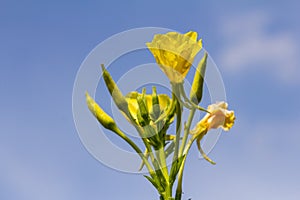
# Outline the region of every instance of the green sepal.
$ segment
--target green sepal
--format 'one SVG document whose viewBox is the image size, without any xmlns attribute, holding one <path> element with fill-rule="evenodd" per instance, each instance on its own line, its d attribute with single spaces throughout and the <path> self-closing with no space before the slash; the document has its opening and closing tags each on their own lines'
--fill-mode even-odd
<svg viewBox="0 0 300 200">
<path fill-rule="evenodd" d="M 163 143 L 165 146 L 165 139 L 166 133 L 168 129 L 172 122 L 173 117 L 174 118 L 176 111 L 176 106 L 171 104 L 174 104 L 172 103 L 171 102 L 170 107 L 167 112 L 168 112 L 165 117 L 163 121 L 161 126 L 163 127 L 159 130 L 159 137 L 163 139 Z M 160 122 L 158 119 L 156 123 L 160 123 Z M 163 113 L 160 117 L 164 115 Z"/>
<path fill-rule="evenodd" d="M 138 123 L 141 127 L 145 127 L 147 124 L 144 119 L 141 115 L 141 114 L 138 110 L 137 115 L 137 119 Z"/>
<path fill-rule="evenodd" d="M 142 91 L 142 95 L 141 96 L 144 102 L 146 109 L 148 112 L 149 114 L 149 111 L 146 97 L 147 93 L 146 95 L 146 88 L 143 88 Z"/>
<path fill-rule="evenodd" d="M 155 150 L 157 150 L 161 148 L 162 146 L 162 142 L 155 130 L 151 125 L 148 125 L 143 127 L 144 129 L 145 136 L 149 142 L 150 145 L 154 147 Z"/>
<path fill-rule="evenodd" d="M 161 112 L 159 103 L 159 99 L 157 95 L 156 87 L 154 85 L 152 88 L 152 113 L 153 121 L 157 120 L 160 115 Z"/>
<path fill-rule="evenodd" d="M 155 124 L 160 121 L 163 120 L 168 123 L 171 124 L 173 118 L 176 112 L 176 100 L 172 99 L 172 100 L 165 112 L 161 115 L 160 116 L 155 122 Z"/>
<path fill-rule="evenodd" d="M 147 104 L 145 104 L 145 99 L 144 95 L 140 96 L 138 94 L 137 98 L 137 102 L 139 107 L 139 109 L 138 113 L 140 113 L 140 115 L 143 119 L 146 125 L 148 125 L 150 123 L 150 119 L 149 114 L 147 107 Z"/>
</svg>

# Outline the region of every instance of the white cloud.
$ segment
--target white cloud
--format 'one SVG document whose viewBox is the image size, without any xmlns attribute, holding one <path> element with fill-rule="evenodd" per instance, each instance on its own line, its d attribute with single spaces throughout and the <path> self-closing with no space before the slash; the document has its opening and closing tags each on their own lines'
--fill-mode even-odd
<svg viewBox="0 0 300 200">
<path fill-rule="evenodd" d="M 232 72 L 235 73 L 240 73 L 249 70 L 254 70 L 259 71 L 262 73 L 270 72 L 270 75 L 275 75 L 277 79 L 287 83 L 292 83 L 299 82 L 299 76 L 300 70 L 298 66 L 300 64 L 298 56 L 300 52 L 297 43 L 298 41 L 292 32 L 288 30 L 269 30 L 271 25 L 277 28 L 275 19 L 263 12 L 251 12 L 253 13 L 239 14 L 222 20 L 221 33 L 224 37 L 224 46 L 220 51 L 220 57 L 222 65 Z"/>
</svg>

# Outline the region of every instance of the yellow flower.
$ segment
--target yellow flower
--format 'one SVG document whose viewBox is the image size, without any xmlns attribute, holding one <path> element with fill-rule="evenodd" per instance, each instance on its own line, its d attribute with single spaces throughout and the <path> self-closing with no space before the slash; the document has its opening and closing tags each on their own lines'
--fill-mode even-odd
<svg viewBox="0 0 300 200">
<path fill-rule="evenodd" d="M 151 122 L 150 120 L 151 125 L 156 120 L 152 119 L 151 114 L 153 114 L 153 110 L 155 106 L 159 106 L 159 111 L 160 109 L 161 114 L 167 111 L 168 107 L 169 106 L 171 101 L 168 95 L 162 94 L 157 95 L 159 103 L 160 104 L 153 105 L 152 99 L 152 95 L 147 95 L 146 93 L 145 98 L 145 105 L 150 115 Z M 128 103 L 129 112 L 135 121 L 138 121 L 138 118 L 139 106 L 137 98 L 142 96 L 143 95 L 136 92 L 130 92 L 130 93 L 126 95 L 126 100 Z"/>
<path fill-rule="evenodd" d="M 223 130 L 227 131 L 233 126 L 235 118 L 234 111 L 231 111 L 227 110 L 228 106 L 228 104 L 224 102 L 218 102 L 220 103 L 213 104 L 208 106 L 207 110 L 211 113 L 207 113 L 204 117 L 196 126 L 191 132 L 192 134 L 196 134 L 202 130 L 203 130 L 203 128 L 208 130 L 212 129 L 216 129 L 221 127 Z"/>
<path fill-rule="evenodd" d="M 181 34 L 176 32 L 171 32 L 164 34 L 159 34 L 155 35 L 151 43 L 145 43 L 154 56 L 158 64 L 164 73 L 167 75 L 171 82 L 176 83 L 180 83 L 183 81 L 189 70 L 197 53 L 201 50 L 202 46 L 202 41 L 201 39 L 197 41 L 197 33 L 190 31 L 185 34 Z"/>
</svg>

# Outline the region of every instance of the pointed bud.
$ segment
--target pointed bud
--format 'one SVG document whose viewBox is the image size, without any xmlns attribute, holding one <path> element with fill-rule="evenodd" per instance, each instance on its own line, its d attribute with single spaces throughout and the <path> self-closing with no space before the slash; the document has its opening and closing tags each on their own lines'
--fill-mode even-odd
<svg viewBox="0 0 300 200">
<path fill-rule="evenodd" d="M 106 113 L 102 110 L 102 109 L 93 99 L 88 93 L 87 91 L 86 93 L 86 101 L 89 109 L 92 113 L 94 115 L 104 128 L 114 131 L 118 128 L 117 127 L 114 120 Z"/>
<path fill-rule="evenodd" d="M 103 73 L 103 77 L 107 87 L 117 107 L 127 115 L 129 115 L 130 114 L 128 110 L 128 104 L 125 98 L 119 89 L 117 85 L 114 81 L 109 73 L 105 68 L 103 64 L 101 64 L 102 69 Z"/>
<path fill-rule="evenodd" d="M 191 101 L 197 105 L 199 104 L 202 98 L 203 88 L 204 79 L 208 55 L 206 51 L 203 57 L 199 63 L 196 70 L 194 77 L 190 94 L 190 97 Z"/>
</svg>

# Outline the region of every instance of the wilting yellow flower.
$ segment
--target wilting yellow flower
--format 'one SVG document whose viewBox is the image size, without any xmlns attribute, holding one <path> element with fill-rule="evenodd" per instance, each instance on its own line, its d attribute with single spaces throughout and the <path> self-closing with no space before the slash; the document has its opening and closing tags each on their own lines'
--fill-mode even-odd
<svg viewBox="0 0 300 200">
<path fill-rule="evenodd" d="M 176 32 L 171 32 L 164 34 L 159 34 L 155 35 L 151 43 L 145 43 L 154 56 L 156 60 L 163 72 L 167 75 L 171 82 L 175 83 L 179 83 L 183 81 L 189 70 L 197 53 L 201 50 L 202 46 L 202 41 L 201 39 L 197 41 L 197 33 L 190 31 L 185 34 L 181 34 Z"/>
<path fill-rule="evenodd" d="M 235 118 L 234 111 L 231 111 L 227 110 L 228 106 L 228 104 L 224 102 L 218 102 L 220 103 L 213 104 L 208 106 L 207 110 L 211 113 L 207 113 L 204 117 L 196 126 L 191 132 L 192 134 L 196 134 L 204 128 L 208 130 L 212 129 L 216 129 L 221 127 L 223 130 L 227 131 L 233 126 Z"/>
</svg>

